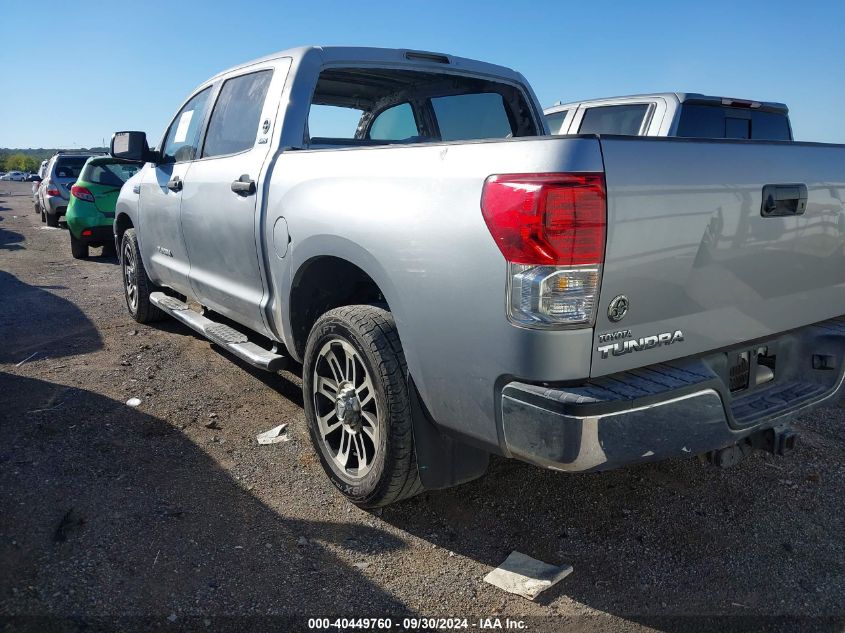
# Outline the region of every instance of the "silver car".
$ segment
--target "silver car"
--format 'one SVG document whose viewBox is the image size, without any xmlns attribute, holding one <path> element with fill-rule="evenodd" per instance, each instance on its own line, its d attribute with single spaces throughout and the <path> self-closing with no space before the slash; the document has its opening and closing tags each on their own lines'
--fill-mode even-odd
<svg viewBox="0 0 845 633">
<path fill-rule="evenodd" d="M 70 196 L 70 191 L 87 159 L 91 157 L 92 153 L 66 153 L 60 152 L 51 158 L 45 170 L 45 174 L 38 191 L 38 203 L 42 216 L 42 221 L 46 221 L 47 225 L 54 227 L 58 226 L 59 218 L 65 215 Z"/>
</svg>

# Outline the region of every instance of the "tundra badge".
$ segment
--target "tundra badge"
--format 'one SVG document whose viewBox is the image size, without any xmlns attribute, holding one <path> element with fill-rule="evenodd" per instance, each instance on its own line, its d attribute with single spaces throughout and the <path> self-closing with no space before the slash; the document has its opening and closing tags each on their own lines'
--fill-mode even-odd
<svg viewBox="0 0 845 633">
<path fill-rule="evenodd" d="M 633 339 L 602 345 L 597 348 L 601 355 L 601 359 L 607 359 L 609 355 L 620 356 L 630 352 L 646 350 L 683 341 L 684 337 L 682 330 L 677 330 L 673 333 L 669 332 L 648 336 L 637 339 Z"/>
</svg>

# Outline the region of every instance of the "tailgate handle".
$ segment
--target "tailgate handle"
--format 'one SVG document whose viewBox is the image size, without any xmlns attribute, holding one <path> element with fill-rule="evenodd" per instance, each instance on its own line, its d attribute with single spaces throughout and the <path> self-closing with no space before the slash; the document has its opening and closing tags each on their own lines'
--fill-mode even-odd
<svg viewBox="0 0 845 633">
<path fill-rule="evenodd" d="M 806 211 L 808 192 L 805 184 L 779 184 L 777 185 L 765 185 L 763 189 L 761 213 L 762 217 L 776 217 L 801 215 Z"/>
</svg>

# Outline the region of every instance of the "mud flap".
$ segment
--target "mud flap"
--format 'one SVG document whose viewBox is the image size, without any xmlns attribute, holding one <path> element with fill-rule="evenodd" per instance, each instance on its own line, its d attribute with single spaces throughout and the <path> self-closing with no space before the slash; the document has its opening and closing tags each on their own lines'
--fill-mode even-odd
<svg viewBox="0 0 845 633">
<path fill-rule="evenodd" d="M 412 378 L 409 377 L 409 390 L 415 447 L 420 480 L 426 490 L 442 489 L 468 482 L 478 478 L 485 474 L 489 461 L 489 453 L 478 448 L 456 440 L 442 433 L 437 427 L 422 402 Z"/>
</svg>

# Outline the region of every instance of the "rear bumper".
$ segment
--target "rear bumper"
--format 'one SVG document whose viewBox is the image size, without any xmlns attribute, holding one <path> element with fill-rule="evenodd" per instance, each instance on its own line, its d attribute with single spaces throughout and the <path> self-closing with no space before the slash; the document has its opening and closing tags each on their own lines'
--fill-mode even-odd
<svg viewBox="0 0 845 633">
<path fill-rule="evenodd" d="M 552 387 L 514 382 L 504 385 L 500 396 L 502 438 L 506 455 L 552 469 L 566 471 L 598 471 L 673 457 L 697 455 L 733 445 L 751 434 L 787 422 L 808 409 L 840 400 L 845 394 L 845 318 L 821 323 L 746 346 L 751 349 L 762 345 L 778 351 L 774 380 L 732 394 L 726 385 L 727 360 L 732 350 L 696 359 L 668 363 L 599 378 L 582 385 L 567 387 Z"/>
<path fill-rule="evenodd" d="M 45 196 L 46 206 L 46 212 L 52 215 L 64 215 L 67 209 L 68 201 L 59 196 Z"/>
<path fill-rule="evenodd" d="M 84 226 L 77 228 L 71 228 L 77 238 L 83 242 L 90 245 L 101 245 L 113 243 L 114 237 L 111 225 L 96 225 L 94 226 Z M 85 234 L 90 231 L 90 234 Z"/>
</svg>

